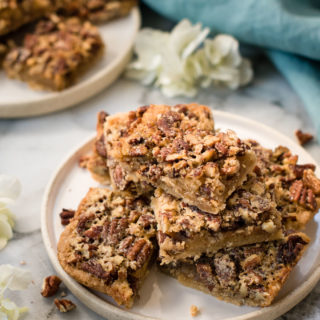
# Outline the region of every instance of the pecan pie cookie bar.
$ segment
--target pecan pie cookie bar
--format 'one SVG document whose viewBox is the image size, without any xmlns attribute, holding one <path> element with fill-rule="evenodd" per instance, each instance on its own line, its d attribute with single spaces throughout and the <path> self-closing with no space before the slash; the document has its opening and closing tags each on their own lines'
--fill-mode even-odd
<svg viewBox="0 0 320 320">
<path fill-rule="evenodd" d="M 157 221 L 159 252 L 160 259 L 162 264 L 175 263 L 180 260 L 184 260 L 191 257 L 196 261 L 203 254 L 211 255 L 220 249 L 228 247 L 233 247 L 270 240 L 278 239 L 283 236 L 282 231 L 281 218 L 279 213 L 276 209 L 276 205 L 266 187 L 263 181 L 260 181 L 254 177 L 250 177 L 248 181 L 242 186 L 237 189 L 227 200 L 225 209 L 217 214 L 213 214 L 203 211 L 196 207 L 179 200 L 159 189 L 157 189 L 151 203 Z"/>
<path fill-rule="evenodd" d="M 185 285 L 212 295 L 222 300 L 239 305 L 245 304 L 252 306 L 265 307 L 270 305 L 282 287 L 294 267 L 299 261 L 309 242 L 308 237 L 302 233 L 293 233 L 280 240 L 255 244 L 234 248 L 230 248 L 221 250 L 211 257 L 203 256 L 195 263 L 192 260 L 188 262 L 180 262 L 177 266 L 167 265 L 159 266 L 162 271 L 172 276 Z"/>
<path fill-rule="evenodd" d="M 77 0 L 69 3 L 60 10 L 62 14 L 72 15 L 76 15 L 84 19 L 87 19 L 95 23 L 101 23 L 128 15 L 132 8 L 137 5 L 138 1 L 136 0 Z"/>
<path fill-rule="evenodd" d="M 264 179 L 268 189 L 274 195 L 278 210 L 281 214 L 284 225 L 286 229 L 291 229 L 298 230 L 303 229 L 309 220 L 318 212 L 320 205 L 320 181 L 316 176 L 314 172 L 316 167 L 312 164 L 298 164 L 298 156 L 292 154 L 288 148 L 280 146 L 273 151 L 263 147 L 255 141 L 250 141 L 253 150 L 255 151 L 257 159 L 257 164 L 254 170 L 256 174 Z"/>
<path fill-rule="evenodd" d="M 233 131 L 221 132 L 214 132 L 214 124 L 209 107 L 195 104 L 171 106 L 164 105 L 152 105 L 139 108 L 137 111 L 108 117 L 104 126 L 107 151 L 108 165 L 111 171 L 111 178 L 116 188 L 125 189 L 128 181 L 138 182 L 142 181 L 155 187 L 159 187 L 168 193 L 204 211 L 216 213 L 224 209 L 226 198 L 246 179 L 247 173 L 251 171 L 255 164 L 255 156 L 247 144 L 241 141 Z"/>
<path fill-rule="evenodd" d="M 75 0 L 0 0 L 0 36 L 8 33 L 19 28 L 20 27 L 25 24 L 36 20 L 42 17 L 47 14 L 50 14 L 56 11 L 57 9 L 67 5 L 72 1 L 77 1 Z"/>
<path fill-rule="evenodd" d="M 155 219 L 147 203 L 142 199 L 135 199 L 131 194 L 124 192 L 114 192 L 107 189 L 92 188 L 81 202 L 75 215 L 61 235 L 58 244 L 58 257 L 61 265 L 66 272 L 77 281 L 86 286 L 104 293 L 110 296 L 119 304 L 130 308 L 139 290 L 155 251 L 154 239 L 155 235 Z"/>
<path fill-rule="evenodd" d="M 78 76 L 94 63 L 101 54 L 103 50 L 103 43 L 97 28 L 89 22 L 82 23 L 78 18 L 74 17 L 65 19 L 52 14 L 49 19 L 45 19 L 39 22 L 36 27 L 34 33 L 25 35 L 23 46 L 11 50 L 6 57 L 4 63 L 4 68 L 8 76 L 12 78 L 28 82 L 30 86 L 40 89 L 59 91 L 68 87 L 74 83 Z"/>
</svg>

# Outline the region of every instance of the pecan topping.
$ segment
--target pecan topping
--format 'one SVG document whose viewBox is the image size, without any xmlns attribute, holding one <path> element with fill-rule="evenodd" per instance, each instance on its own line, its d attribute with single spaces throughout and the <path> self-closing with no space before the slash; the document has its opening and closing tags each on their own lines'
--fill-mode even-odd
<svg viewBox="0 0 320 320">
<path fill-rule="evenodd" d="M 290 200 L 298 203 L 303 206 L 308 207 L 314 210 L 317 208 L 317 205 L 314 194 L 312 190 L 313 189 L 309 189 L 303 184 L 302 180 L 296 180 L 291 186 L 289 190 L 290 192 Z"/>
<path fill-rule="evenodd" d="M 300 145 L 304 145 L 313 139 L 314 137 L 313 135 L 309 133 L 303 132 L 301 130 L 297 130 L 295 133 L 296 136 L 300 144 Z"/>
<path fill-rule="evenodd" d="M 104 135 L 101 135 L 99 139 L 96 140 L 95 145 L 96 150 L 98 154 L 102 157 L 106 158 L 107 154 L 104 140 Z"/>
<path fill-rule="evenodd" d="M 57 276 L 56 275 L 52 275 L 45 278 L 43 281 L 41 295 L 44 297 L 50 297 L 57 293 L 58 290 L 61 283 L 61 279 Z"/>
<path fill-rule="evenodd" d="M 315 165 L 311 164 L 308 164 L 298 165 L 297 164 L 293 166 L 293 169 L 295 176 L 296 174 L 296 178 L 300 178 L 299 179 L 303 177 L 303 174 L 305 170 L 309 169 L 313 171 L 315 171 L 316 168 Z"/>
<path fill-rule="evenodd" d="M 147 259 L 151 251 L 151 247 L 149 243 L 144 239 L 139 239 L 139 240 L 135 242 L 133 246 L 129 249 L 127 256 L 129 260 L 134 261 L 136 261 L 138 266 L 139 267 L 143 265 Z"/>
<path fill-rule="evenodd" d="M 181 117 L 179 113 L 172 111 L 168 111 L 167 113 L 162 115 L 157 124 L 159 129 L 166 135 L 169 136 L 173 136 L 174 134 L 173 128 L 174 124 L 181 120 Z"/>
<path fill-rule="evenodd" d="M 235 263 L 231 259 L 229 255 L 225 254 L 226 255 L 217 255 L 214 260 L 215 271 L 218 277 L 220 282 L 222 285 L 226 285 L 231 282 L 231 281 L 236 279 L 237 274 L 236 271 L 236 267 Z"/>
<path fill-rule="evenodd" d="M 75 210 L 72 210 L 63 208 L 61 214 L 60 212 L 61 224 L 63 225 L 67 225 L 69 224 L 71 219 L 73 218 L 75 214 Z"/>
<path fill-rule="evenodd" d="M 128 219 L 126 218 L 113 218 L 110 222 L 106 222 L 103 227 L 104 228 L 103 232 L 103 236 L 106 240 L 107 242 L 111 244 L 115 244 L 120 240 L 122 239 L 125 234 L 126 229 L 128 226 Z"/>
<path fill-rule="evenodd" d="M 93 220 L 94 218 L 94 214 L 90 214 L 92 215 L 80 217 L 77 225 L 77 229 L 78 233 L 82 233 L 86 228 L 87 223 Z"/>
<path fill-rule="evenodd" d="M 134 240 L 133 236 L 129 236 L 127 237 L 121 241 L 119 248 L 120 252 L 126 255 Z"/>
<path fill-rule="evenodd" d="M 197 263 L 196 266 L 197 272 L 202 282 L 205 283 L 210 291 L 214 288 L 215 282 L 215 280 L 213 274 L 212 269 L 210 265 L 205 263 Z"/>
<path fill-rule="evenodd" d="M 101 226 L 95 226 L 90 229 L 84 232 L 84 234 L 85 236 L 90 238 L 92 239 L 96 239 L 100 238 L 101 232 L 102 234 L 103 227 Z"/>
<path fill-rule="evenodd" d="M 106 272 L 101 265 L 97 262 L 93 260 L 88 260 L 90 261 L 84 262 L 81 265 L 81 269 L 85 271 L 90 273 L 98 278 L 105 280 L 108 282 L 113 278 L 111 278 L 111 274 L 110 272 Z"/>
<path fill-rule="evenodd" d="M 100 111 L 98 114 L 98 126 L 101 126 L 102 127 L 106 119 L 109 115 L 108 113 L 104 111 Z"/>
<path fill-rule="evenodd" d="M 297 235 L 291 235 L 293 236 L 289 236 L 288 240 L 283 244 L 281 245 L 279 249 L 277 258 L 280 263 L 289 264 L 295 261 L 300 252 L 307 243 L 299 236 Z"/>
<path fill-rule="evenodd" d="M 72 301 L 65 299 L 55 299 L 54 302 L 56 306 L 60 312 L 68 312 L 76 308 L 76 306 Z"/>
<path fill-rule="evenodd" d="M 114 182 L 117 188 L 121 190 L 124 190 L 127 184 L 126 180 L 125 179 L 125 174 L 121 166 L 117 165 L 114 169 L 112 173 Z"/>
<path fill-rule="evenodd" d="M 303 183 L 313 191 L 316 195 L 320 194 L 320 181 L 315 175 L 312 170 L 308 169 L 303 172 Z"/>
</svg>

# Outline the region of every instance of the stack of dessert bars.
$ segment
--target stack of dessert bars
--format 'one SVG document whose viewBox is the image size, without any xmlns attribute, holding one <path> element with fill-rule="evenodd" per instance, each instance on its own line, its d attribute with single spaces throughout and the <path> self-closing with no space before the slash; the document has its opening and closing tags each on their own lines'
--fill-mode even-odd
<svg viewBox="0 0 320 320">
<path fill-rule="evenodd" d="M 211 111 L 208 107 L 196 104 L 184 104 L 171 107 L 164 105 L 152 105 L 141 107 L 135 111 L 109 116 L 103 112 L 98 114 L 97 135 L 92 156 L 86 161 L 86 166 L 96 180 L 104 184 L 110 183 L 115 191 L 130 193 L 133 197 L 146 199 L 155 217 L 157 260 L 160 270 L 179 280 L 182 284 L 205 292 L 225 301 L 240 305 L 263 306 L 270 305 L 290 273 L 301 257 L 309 241 L 308 237 L 300 231 L 318 210 L 320 202 L 320 182 L 314 174 L 315 166 L 311 164 L 299 165 L 296 157 L 286 147 L 278 147 L 274 151 L 266 149 L 253 140 L 242 141 L 232 130 L 224 131 L 216 129 Z"/>
</svg>

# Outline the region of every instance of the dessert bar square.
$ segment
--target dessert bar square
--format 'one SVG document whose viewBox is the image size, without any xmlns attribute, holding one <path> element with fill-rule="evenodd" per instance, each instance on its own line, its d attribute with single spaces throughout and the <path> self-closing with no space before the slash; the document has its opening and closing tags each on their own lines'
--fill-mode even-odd
<svg viewBox="0 0 320 320">
<path fill-rule="evenodd" d="M 15 30 L 27 23 L 37 20 L 45 15 L 50 14 L 56 11 L 60 7 L 68 5 L 71 1 L 76 2 L 76 0 L 1 0 L 0 7 L 0 36 L 6 34 Z"/>
<path fill-rule="evenodd" d="M 203 256 L 196 262 L 192 261 L 186 262 L 180 262 L 177 266 L 165 265 L 159 266 L 162 271 L 172 276 L 185 285 L 212 295 L 219 299 L 239 305 L 245 304 L 252 306 L 265 307 L 270 305 L 279 292 L 294 267 L 299 261 L 309 242 L 308 237 L 302 233 L 293 233 L 280 240 L 255 244 L 234 248 L 230 248 L 221 250 L 211 257 Z"/>
<path fill-rule="evenodd" d="M 108 117 L 104 126 L 107 151 L 107 164 L 110 169 L 112 182 L 116 188 L 125 189 L 129 181 L 136 183 L 145 182 L 155 187 L 159 187 L 168 193 L 206 212 L 217 213 L 224 209 L 226 199 L 245 179 L 254 166 L 256 161 L 254 152 L 231 131 L 223 132 L 215 132 L 211 111 L 208 107 L 196 104 L 171 106 L 164 105 L 152 105 L 139 108 L 137 111 Z"/>
<path fill-rule="evenodd" d="M 248 180 L 240 187 L 227 199 L 225 209 L 219 213 L 215 214 L 203 211 L 195 206 L 186 203 L 166 193 L 162 189 L 157 189 L 150 205 L 154 211 L 157 223 L 159 251 L 160 262 L 164 264 L 172 263 L 189 258 L 196 260 L 203 254 L 211 255 L 220 249 L 271 240 L 278 239 L 283 236 L 282 231 L 281 218 L 279 213 L 276 209 L 276 204 L 273 200 L 271 195 L 266 189 L 266 185 L 252 174 Z"/>
<path fill-rule="evenodd" d="M 22 47 L 15 48 L 9 52 L 4 61 L 4 68 L 7 74 L 10 78 L 24 80 L 31 86 L 40 89 L 59 91 L 68 87 L 74 83 L 80 75 L 100 57 L 103 50 L 103 43 L 97 28 L 89 22 L 82 23 L 78 18 L 74 17 L 64 19 L 55 15 L 51 15 L 49 19 L 43 19 L 37 25 L 34 32 L 26 35 Z"/>
<path fill-rule="evenodd" d="M 130 193 L 122 192 L 114 192 L 107 189 L 92 188 L 81 202 L 74 217 L 61 235 L 58 244 L 58 258 L 63 269 L 78 282 L 92 289 L 105 293 L 113 298 L 118 304 L 130 307 L 137 296 L 143 280 L 147 273 L 149 264 L 155 252 L 154 240 L 155 236 L 155 220 L 153 214 L 145 200 L 134 198 Z"/>
<path fill-rule="evenodd" d="M 75 15 L 85 19 L 89 20 L 94 23 L 101 23 L 128 15 L 132 8 L 137 5 L 138 1 L 136 0 L 78 0 L 76 1 L 72 1 L 63 7 L 59 12 L 65 15 Z"/>
<path fill-rule="evenodd" d="M 312 164 L 298 164 L 298 156 L 292 154 L 288 148 L 280 146 L 273 151 L 265 148 L 255 141 L 250 141 L 257 158 L 257 163 L 254 170 L 256 174 L 262 178 L 265 182 L 268 190 L 272 193 L 277 204 L 277 208 L 282 217 L 282 222 L 286 229 L 291 229 L 298 230 L 303 229 L 309 220 L 319 211 L 320 201 L 320 180 L 316 177 L 315 172 L 316 167 Z"/>
</svg>

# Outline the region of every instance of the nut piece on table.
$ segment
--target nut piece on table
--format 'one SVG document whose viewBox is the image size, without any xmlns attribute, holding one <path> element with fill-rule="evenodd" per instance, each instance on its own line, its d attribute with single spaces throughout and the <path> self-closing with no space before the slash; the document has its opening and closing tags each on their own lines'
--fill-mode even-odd
<svg viewBox="0 0 320 320">
<path fill-rule="evenodd" d="M 303 132 L 301 130 L 297 130 L 296 129 L 295 134 L 299 142 L 299 144 L 303 146 L 304 145 L 313 139 L 314 137 L 313 135 L 309 133 Z"/>
<path fill-rule="evenodd" d="M 55 299 L 54 302 L 56 306 L 60 312 L 68 312 L 76 308 L 76 306 L 72 301 L 65 299 Z"/>
<path fill-rule="evenodd" d="M 75 211 L 73 210 L 63 208 L 61 214 L 60 212 L 61 224 L 63 225 L 67 225 L 69 224 L 71 219 L 74 217 L 75 213 Z"/>
<path fill-rule="evenodd" d="M 197 306 L 193 305 L 191 305 L 190 310 L 190 315 L 193 317 L 197 316 L 199 314 L 199 310 Z"/>
<path fill-rule="evenodd" d="M 50 297 L 57 293 L 58 290 L 61 282 L 61 280 L 58 276 L 54 275 L 53 275 L 45 278 L 43 281 L 41 295 L 44 297 Z"/>
</svg>

